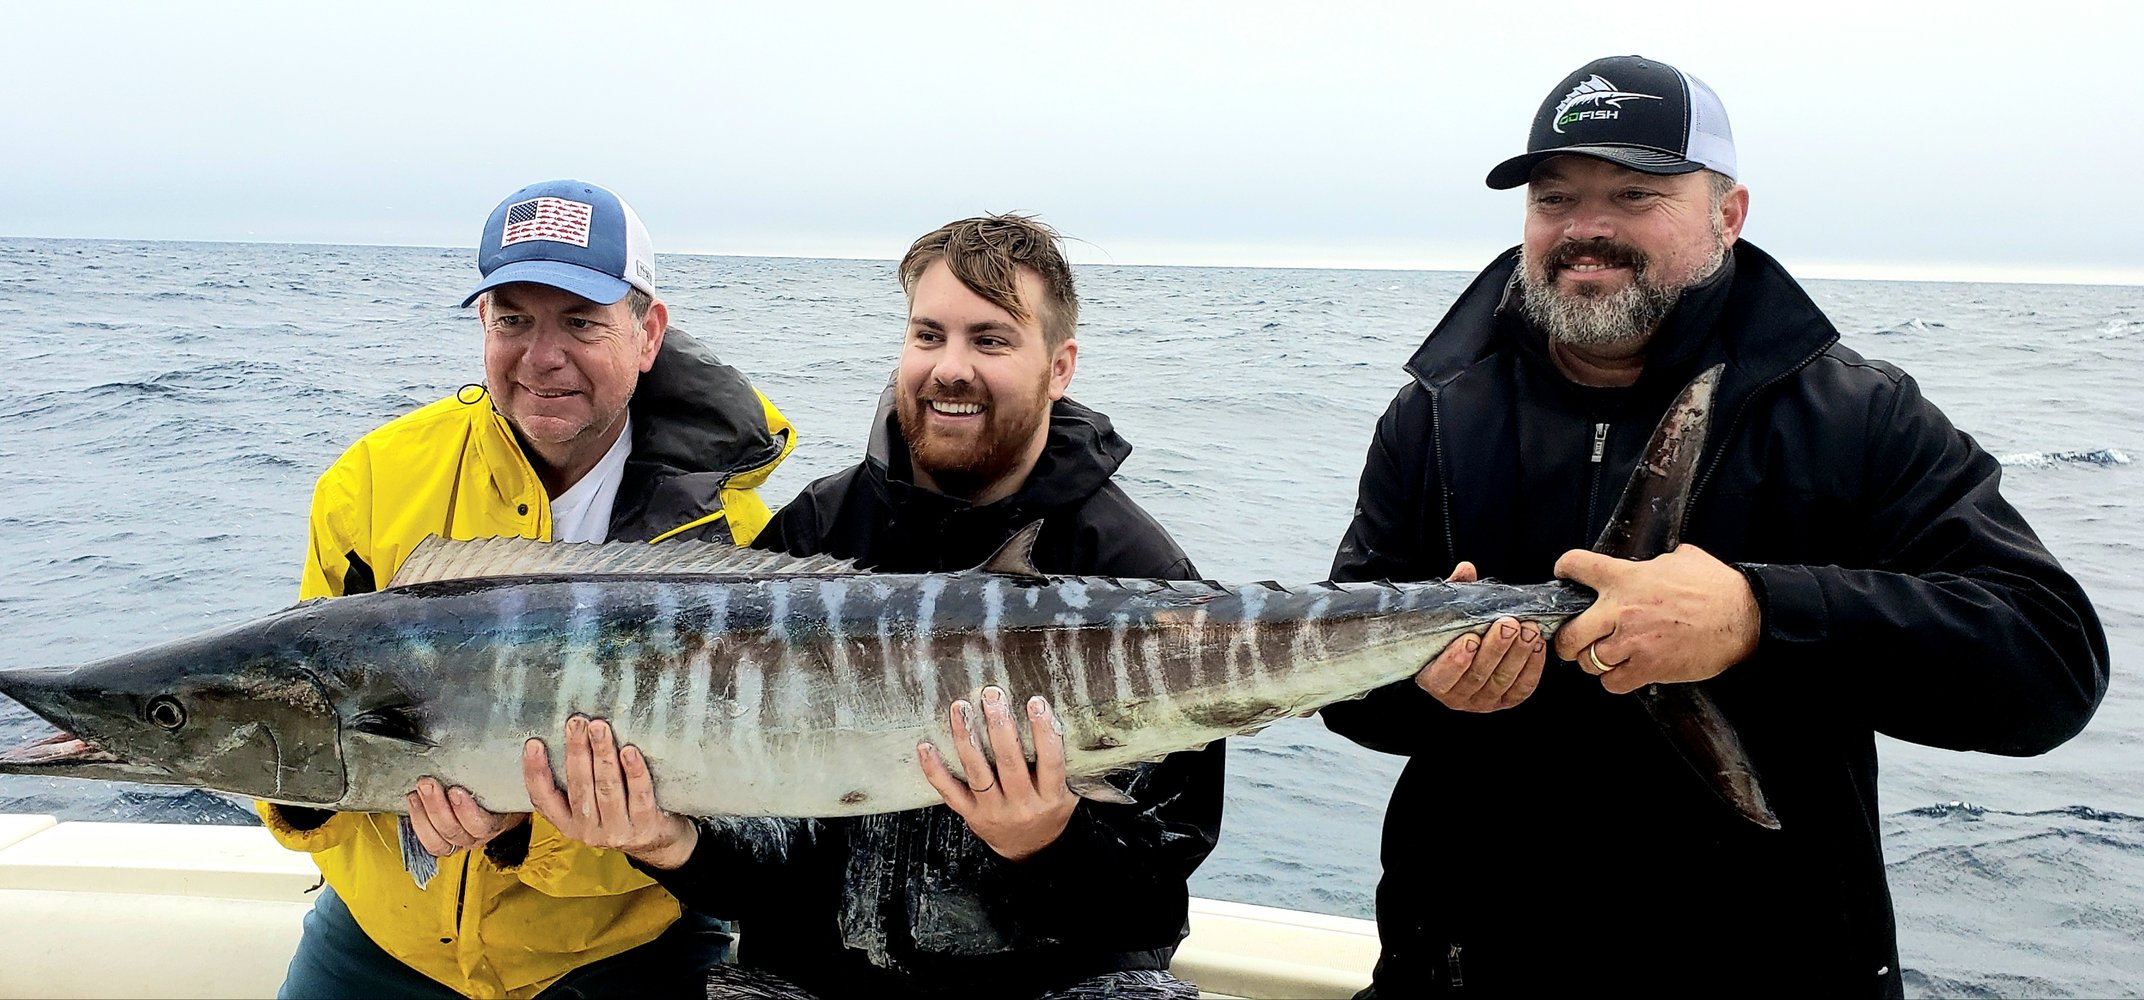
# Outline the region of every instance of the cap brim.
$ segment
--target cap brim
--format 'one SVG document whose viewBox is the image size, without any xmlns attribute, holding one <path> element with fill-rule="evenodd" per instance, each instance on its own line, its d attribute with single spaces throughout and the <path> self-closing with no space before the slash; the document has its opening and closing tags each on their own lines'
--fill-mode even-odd
<svg viewBox="0 0 2144 1000">
<path fill-rule="evenodd" d="M 467 307 L 485 292 L 503 285 L 517 283 L 542 284 L 562 290 L 602 305 L 614 304 L 626 297 L 632 286 L 622 279 L 574 264 L 544 260 L 510 262 L 496 269 L 464 299 L 461 305 Z"/>
<path fill-rule="evenodd" d="M 1589 145 L 1556 148 L 1527 153 L 1506 160 L 1496 166 L 1486 177 L 1487 186 L 1501 191 L 1528 184 L 1533 168 L 1543 161 L 1561 155 L 1576 155 L 1600 159 L 1641 172 L 1664 175 L 1681 174 L 1703 169 L 1703 165 L 1671 152 L 1651 147 L 1627 145 Z"/>
</svg>

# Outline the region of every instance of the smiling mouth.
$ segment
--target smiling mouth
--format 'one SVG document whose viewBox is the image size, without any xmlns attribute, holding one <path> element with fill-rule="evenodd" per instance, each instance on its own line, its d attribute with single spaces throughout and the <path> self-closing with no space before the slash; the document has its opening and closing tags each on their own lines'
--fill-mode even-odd
<svg viewBox="0 0 2144 1000">
<path fill-rule="evenodd" d="M 558 390 L 542 389 L 531 387 L 525 387 L 528 393 L 541 399 L 561 399 L 580 394 L 576 390 L 566 389 Z"/>
<path fill-rule="evenodd" d="M 980 414 L 984 408 L 982 404 L 970 402 L 953 402 L 933 399 L 928 401 L 929 408 L 935 413 L 952 416 L 962 416 Z"/>
</svg>

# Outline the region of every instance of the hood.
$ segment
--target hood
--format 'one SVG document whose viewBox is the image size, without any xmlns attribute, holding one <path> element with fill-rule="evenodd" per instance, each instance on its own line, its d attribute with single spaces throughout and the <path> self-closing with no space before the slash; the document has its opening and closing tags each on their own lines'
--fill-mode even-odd
<svg viewBox="0 0 2144 1000">
<path fill-rule="evenodd" d="M 631 461 L 658 466 L 677 474 L 717 473 L 730 488 L 757 488 L 796 445 L 793 428 L 783 415 L 736 369 L 721 362 L 712 350 L 674 325 L 666 330 L 660 351 L 651 369 L 642 376 L 629 406 L 634 419 Z"/>
</svg>

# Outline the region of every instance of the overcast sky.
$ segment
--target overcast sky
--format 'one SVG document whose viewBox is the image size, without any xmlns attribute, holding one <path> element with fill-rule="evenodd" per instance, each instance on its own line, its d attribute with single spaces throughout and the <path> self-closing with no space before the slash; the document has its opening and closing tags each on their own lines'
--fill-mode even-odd
<svg viewBox="0 0 2144 1000">
<path fill-rule="evenodd" d="M 472 245 L 491 206 L 527 181 L 570 175 L 612 186 L 636 206 L 661 251 L 896 258 L 911 238 L 952 218 L 1003 209 L 1037 212 L 1083 241 L 1080 258 L 1128 263 L 1339 264 L 1476 268 L 1519 235 L 1520 195 L 1484 187 L 1487 168 L 1522 149 L 1532 111 L 1566 72 L 1599 55 L 1635 53 L 1673 63 L 1710 83 L 1728 106 L 1753 207 L 1746 235 L 1806 275 L 2025 277 L 2144 282 L 2144 3 L 1855 4 L 1481 1 L 1452 11 L 1433 3 L 1264 2 L 710 3 L 677 6 L 580 3 L 106 3 L 0 2 L 0 235 Z"/>
</svg>

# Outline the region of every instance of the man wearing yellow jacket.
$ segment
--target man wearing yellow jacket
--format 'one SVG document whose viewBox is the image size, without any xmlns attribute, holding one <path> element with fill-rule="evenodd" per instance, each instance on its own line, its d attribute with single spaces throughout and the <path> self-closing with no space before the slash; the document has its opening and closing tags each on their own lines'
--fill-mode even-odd
<svg viewBox="0 0 2144 1000">
<path fill-rule="evenodd" d="M 551 181 L 519 190 L 493 210 L 478 251 L 482 283 L 462 304 L 476 303 L 484 333 L 486 382 L 396 419 L 361 438 L 318 481 L 300 597 L 332 597 L 385 587 L 411 549 L 430 533 L 458 539 L 515 536 L 557 541 L 712 539 L 748 544 L 770 518 L 755 490 L 795 445 L 790 424 L 742 375 L 667 323 L 646 231 L 628 206 L 607 189 L 577 181 Z M 691 991 L 727 945 L 719 924 L 681 912 L 678 903 L 617 852 L 568 842 L 542 817 L 487 813 L 463 790 L 424 779 L 408 798 L 413 847 L 437 858 L 437 874 L 421 887 L 406 869 L 402 817 L 260 805 L 265 824 L 287 847 L 312 853 L 326 880 L 280 993 L 281 997 L 575 997 Z"/>
</svg>

